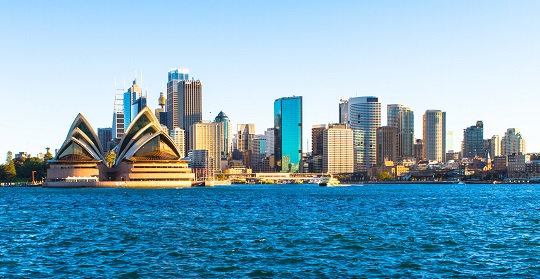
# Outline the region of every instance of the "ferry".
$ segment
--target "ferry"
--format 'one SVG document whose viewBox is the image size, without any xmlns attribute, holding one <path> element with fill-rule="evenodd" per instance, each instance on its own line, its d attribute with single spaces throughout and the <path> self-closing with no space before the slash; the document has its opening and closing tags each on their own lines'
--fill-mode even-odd
<svg viewBox="0 0 540 279">
<path fill-rule="evenodd" d="M 335 178 L 330 174 L 326 174 L 328 175 L 322 175 L 319 184 L 319 186 L 339 186 L 341 185 L 339 180 Z"/>
</svg>

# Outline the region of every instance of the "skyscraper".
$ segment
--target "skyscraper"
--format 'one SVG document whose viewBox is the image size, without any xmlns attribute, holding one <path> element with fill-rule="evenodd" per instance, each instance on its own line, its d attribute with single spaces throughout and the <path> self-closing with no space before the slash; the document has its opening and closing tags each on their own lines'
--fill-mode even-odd
<svg viewBox="0 0 540 279">
<path fill-rule="evenodd" d="M 348 100 L 340 100 L 339 107 L 339 123 L 342 124 L 347 124 L 348 118 Z"/>
<path fill-rule="evenodd" d="M 483 121 L 477 121 L 476 125 L 465 128 L 463 133 L 462 150 L 462 158 L 473 158 L 477 157 L 486 158 L 485 154 L 483 134 Z"/>
<path fill-rule="evenodd" d="M 446 136 L 446 113 L 439 110 L 427 110 L 423 117 L 423 157 L 427 160 L 432 160 L 440 162 L 444 162 L 445 158 Z"/>
<path fill-rule="evenodd" d="M 190 126 L 190 135 L 193 146 L 190 150 L 208 150 L 208 154 L 213 162 L 213 169 L 216 170 L 220 168 L 221 156 L 223 149 L 222 133 L 223 131 L 223 122 L 212 122 L 210 123 L 195 123 Z"/>
<path fill-rule="evenodd" d="M 144 100 L 144 106 L 142 106 L 142 101 L 138 101 L 142 96 L 142 91 L 138 84 L 135 78 L 132 85 L 124 94 L 124 98 L 123 102 L 124 106 L 124 127 L 127 129 L 133 119 L 138 113 L 143 108 L 146 106 L 146 100 Z M 139 102 L 142 107 L 138 111 L 139 105 L 135 106 L 134 105 Z"/>
<path fill-rule="evenodd" d="M 222 159 L 228 159 L 232 151 L 231 140 L 231 126 L 230 121 L 227 115 L 221 111 L 220 112 L 216 117 L 215 116 L 214 122 L 219 122 L 223 123 L 223 131 L 222 135 L 223 147 L 223 152 L 221 158 Z"/>
<path fill-rule="evenodd" d="M 322 171 L 326 173 L 350 173 L 354 172 L 353 134 L 353 130 L 347 128 L 346 124 L 336 124 L 330 125 L 323 130 L 322 136 L 323 140 L 321 154 L 322 152 Z"/>
<path fill-rule="evenodd" d="M 109 147 L 109 143 L 112 139 L 112 128 L 98 128 L 98 138 L 100 142 L 103 149 L 103 155 L 105 156 L 106 153 L 110 150 Z"/>
<path fill-rule="evenodd" d="M 493 158 L 497 156 L 501 156 L 501 143 L 500 139 L 498 135 L 493 135 L 491 139 L 490 152 L 491 158 Z"/>
<path fill-rule="evenodd" d="M 237 124 L 236 146 L 237 149 L 242 152 L 250 151 L 252 150 L 253 140 L 254 136 L 255 138 L 255 124 Z"/>
<path fill-rule="evenodd" d="M 312 155 L 314 156 L 323 155 L 323 145 L 324 147 L 323 139 L 323 135 L 324 131 L 328 128 L 328 125 L 324 124 L 318 124 L 312 126 Z"/>
<path fill-rule="evenodd" d="M 521 155 L 526 153 L 526 148 L 525 141 L 523 137 L 517 128 L 508 128 L 505 134 L 502 138 L 501 143 L 502 154 L 503 156 L 515 154 L 517 155 Z"/>
<path fill-rule="evenodd" d="M 395 164 L 398 158 L 398 128 L 391 126 L 385 126 L 377 128 L 377 146 L 376 150 L 377 154 L 377 166 L 385 166 L 385 161 L 391 161 Z"/>
<path fill-rule="evenodd" d="M 364 97 L 353 97 L 348 100 L 348 123 L 354 134 L 354 145 L 355 171 L 366 171 L 376 164 L 376 140 L 377 128 L 381 126 L 381 106 L 378 97 L 370 96 L 366 96 Z"/>
<path fill-rule="evenodd" d="M 275 148 L 274 147 L 276 166 L 276 170 L 282 172 L 299 172 L 299 166 L 302 156 L 302 96 L 294 96 L 292 97 L 286 97 L 275 100 L 274 105 L 274 134 L 275 140 L 274 142 Z"/>
<path fill-rule="evenodd" d="M 167 92 L 166 101 L 167 121 L 167 126 L 170 131 L 176 127 L 181 127 L 178 123 L 178 109 L 179 111 L 178 102 L 178 82 L 183 81 L 189 79 L 189 69 L 170 69 L 168 73 Z M 185 130 L 187 128 L 181 128 Z M 174 123 L 172 122 L 174 118 Z"/>
<path fill-rule="evenodd" d="M 169 71 L 169 80 L 167 84 L 167 127 L 171 130 L 178 127 L 186 131 L 186 146 L 187 150 L 193 149 L 193 144 L 191 143 L 190 128 L 195 123 L 202 121 L 202 82 L 199 80 L 188 80 L 188 69 L 174 69 Z"/>
<path fill-rule="evenodd" d="M 387 125 L 393 127 L 397 128 L 397 160 L 400 161 L 404 159 L 409 159 L 414 157 L 414 113 L 409 107 L 405 107 L 400 104 L 389 104 L 387 107 Z"/>
</svg>

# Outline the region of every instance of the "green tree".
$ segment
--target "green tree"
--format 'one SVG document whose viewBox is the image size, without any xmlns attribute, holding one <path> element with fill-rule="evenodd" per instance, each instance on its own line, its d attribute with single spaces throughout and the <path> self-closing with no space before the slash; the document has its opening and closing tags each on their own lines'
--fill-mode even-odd
<svg viewBox="0 0 540 279">
<path fill-rule="evenodd" d="M 3 166 L 3 175 L 4 180 L 10 182 L 14 181 L 16 178 L 16 173 L 15 164 L 13 160 L 13 154 L 10 150 L 9 152 L 8 150 L 6 158 L 6 162 Z"/>
<path fill-rule="evenodd" d="M 378 174 L 377 173 L 377 178 L 380 180 L 386 181 L 394 179 L 393 178 L 393 177 L 390 173 L 386 172 L 382 172 Z"/>
<path fill-rule="evenodd" d="M 54 157 L 50 152 L 50 148 L 48 147 L 47 146 L 46 151 L 47 151 L 45 155 L 44 156 L 44 160 L 46 163 L 49 159 L 50 160 L 54 159 Z"/>
<path fill-rule="evenodd" d="M 114 163 L 116 156 L 116 152 L 115 154 L 114 150 L 111 150 L 106 154 L 105 158 L 107 165 L 110 169 Z"/>
</svg>

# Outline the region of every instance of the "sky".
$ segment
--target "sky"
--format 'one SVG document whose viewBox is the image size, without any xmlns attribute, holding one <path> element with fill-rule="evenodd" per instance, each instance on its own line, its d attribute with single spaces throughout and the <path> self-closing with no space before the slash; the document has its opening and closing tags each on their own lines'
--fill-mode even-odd
<svg viewBox="0 0 540 279">
<path fill-rule="evenodd" d="M 281 97 L 303 96 L 304 150 L 310 151 L 311 125 L 338 122 L 338 100 L 358 96 L 378 96 L 382 104 L 382 124 L 386 126 L 386 105 L 400 103 L 415 110 L 415 138 L 422 138 L 422 114 L 429 109 L 439 109 L 447 112 L 447 131 L 454 131 L 454 148 L 458 150 L 464 129 L 480 120 L 484 121 L 484 138 L 504 134 L 507 128 L 518 128 L 526 140 L 527 152 L 540 152 L 540 132 L 537 115 L 540 97 L 540 1 L 278 1 L 3 1 L 0 5 L 0 101 L 0 154 L 26 152 L 34 155 L 48 147 L 54 150 L 61 146 L 74 119 L 81 112 L 94 128 L 111 127 L 115 86 L 127 88 L 135 77 L 148 93 L 148 104 L 153 109 L 157 107 L 157 100 L 167 81 L 167 71 L 172 68 L 189 68 L 191 77 L 203 81 L 203 119 L 212 120 L 221 111 L 226 113 L 233 124 L 254 123 L 259 134 L 273 125 L 273 101 Z"/>
</svg>

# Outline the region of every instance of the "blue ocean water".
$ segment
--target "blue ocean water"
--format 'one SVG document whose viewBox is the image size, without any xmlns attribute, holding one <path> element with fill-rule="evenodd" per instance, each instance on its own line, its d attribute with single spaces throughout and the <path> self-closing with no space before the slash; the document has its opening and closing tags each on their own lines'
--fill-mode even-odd
<svg viewBox="0 0 540 279">
<path fill-rule="evenodd" d="M 96 278 L 404 278 L 532 278 L 540 276 L 540 185 L 380 185 L 341 187 L 321 187 L 310 185 L 250 185 L 207 188 L 173 189 L 74 189 L 0 188 L 0 276 L 12 278 Z"/>
</svg>

